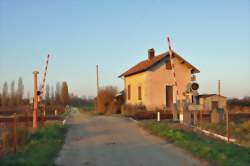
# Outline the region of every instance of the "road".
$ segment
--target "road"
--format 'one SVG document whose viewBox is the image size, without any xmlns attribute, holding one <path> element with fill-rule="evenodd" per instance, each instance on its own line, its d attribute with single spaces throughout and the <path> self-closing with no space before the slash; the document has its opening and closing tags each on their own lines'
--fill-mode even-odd
<svg viewBox="0 0 250 166">
<path fill-rule="evenodd" d="M 68 130 L 66 137 L 65 143 L 63 147 L 55 161 L 55 165 L 76 166 L 142 166 L 196 166 L 207 165 L 207 164 L 195 158 L 183 150 L 174 146 L 174 145 L 168 143 L 164 140 L 158 137 L 149 134 L 137 125 L 138 124 L 132 120 L 117 116 L 92 116 L 80 113 L 76 111 L 71 113 L 66 123 Z"/>
</svg>

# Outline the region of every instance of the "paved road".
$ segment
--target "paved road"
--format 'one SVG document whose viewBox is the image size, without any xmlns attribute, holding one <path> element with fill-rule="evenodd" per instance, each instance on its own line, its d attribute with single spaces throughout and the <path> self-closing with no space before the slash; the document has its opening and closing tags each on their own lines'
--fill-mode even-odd
<svg viewBox="0 0 250 166">
<path fill-rule="evenodd" d="M 195 165 L 200 166 L 206 164 L 200 161 L 181 149 L 176 147 L 160 138 L 151 135 L 142 129 L 133 121 L 122 117 L 108 116 L 90 116 L 77 112 L 71 113 L 71 114 L 66 123 L 68 130 L 65 143 L 55 162 L 56 165 L 75 166 L 117 166 L 184 166 Z"/>
</svg>

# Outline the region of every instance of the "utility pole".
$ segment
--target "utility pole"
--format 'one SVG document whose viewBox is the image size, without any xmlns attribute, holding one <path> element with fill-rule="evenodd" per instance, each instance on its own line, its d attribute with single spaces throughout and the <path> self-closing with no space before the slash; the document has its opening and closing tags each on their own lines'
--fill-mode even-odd
<svg viewBox="0 0 250 166">
<path fill-rule="evenodd" d="M 96 66 L 96 75 L 97 79 L 96 77 L 97 81 L 96 79 L 97 83 L 97 91 L 96 104 L 96 111 L 98 111 L 98 102 L 99 88 L 99 72 L 98 63 Z"/>
<path fill-rule="evenodd" d="M 98 64 L 96 65 L 96 69 L 97 83 L 97 94 L 98 96 L 99 88 L 99 73 Z"/>
<path fill-rule="evenodd" d="M 217 84 L 218 88 L 217 86 L 217 92 L 220 97 L 221 93 L 220 90 L 221 92 L 220 88 L 221 90 L 220 84 L 220 80 L 218 80 L 218 86 Z"/>
<path fill-rule="evenodd" d="M 34 75 L 34 100 L 33 104 L 34 102 L 33 111 L 33 128 L 36 129 L 37 127 L 37 116 L 38 100 L 38 96 L 37 92 L 38 94 L 37 81 L 37 76 L 39 73 L 39 72 L 35 70 L 33 73 Z"/>
</svg>

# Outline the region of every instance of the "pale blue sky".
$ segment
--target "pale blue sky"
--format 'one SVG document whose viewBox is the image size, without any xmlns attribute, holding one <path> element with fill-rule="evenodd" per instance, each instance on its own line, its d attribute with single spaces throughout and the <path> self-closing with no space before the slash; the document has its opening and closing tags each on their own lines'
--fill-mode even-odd
<svg viewBox="0 0 250 166">
<path fill-rule="evenodd" d="M 83 1 L 43 0 L 39 1 L 17 0 L 0 0 L 0 89 L 5 81 L 17 80 L 18 76 L 22 76 L 24 81 L 26 91 L 32 92 L 33 84 L 32 70 L 36 69 L 40 71 L 39 79 L 41 80 L 46 53 L 51 53 L 51 57 L 48 72 L 47 83 L 55 85 L 56 81 L 68 81 L 70 91 L 79 95 L 93 96 L 96 92 L 95 65 L 100 64 L 100 85 L 115 85 L 121 90 L 123 86 L 123 81 L 116 77 L 133 65 L 147 57 L 147 49 L 153 47 L 159 53 L 166 50 L 166 36 L 170 35 L 173 49 L 187 60 L 200 69 L 201 73 L 197 75 L 201 93 L 216 93 L 216 83 L 219 78 L 222 84 L 222 94 L 231 97 L 238 97 L 250 95 L 250 22 L 250 5 L 248 0 L 196 1 L 172 1 L 162 0 L 140 1 L 136 0 L 126 1 Z"/>
</svg>

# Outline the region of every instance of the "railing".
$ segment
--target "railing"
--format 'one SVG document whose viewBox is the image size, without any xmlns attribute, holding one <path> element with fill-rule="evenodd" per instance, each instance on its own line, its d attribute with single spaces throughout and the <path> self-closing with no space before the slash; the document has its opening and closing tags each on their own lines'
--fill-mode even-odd
<svg viewBox="0 0 250 166">
<path fill-rule="evenodd" d="M 23 114 L 20 114 L 14 113 L 10 115 L 5 114 L 3 115 L 0 114 L 0 156 L 1 156 L 6 153 L 13 152 L 11 153 L 16 153 L 17 148 L 19 144 L 23 144 L 27 138 L 25 137 L 28 137 L 28 133 L 32 130 L 32 123 L 33 117 L 27 112 L 23 112 Z M 42 127 L 45 121 L 52 120 L 62 121 L 63 117 L 62 116 L 48 115 L 44 117 L 42 116 L 38 116 L 39 126 Z"/>
</svg>

